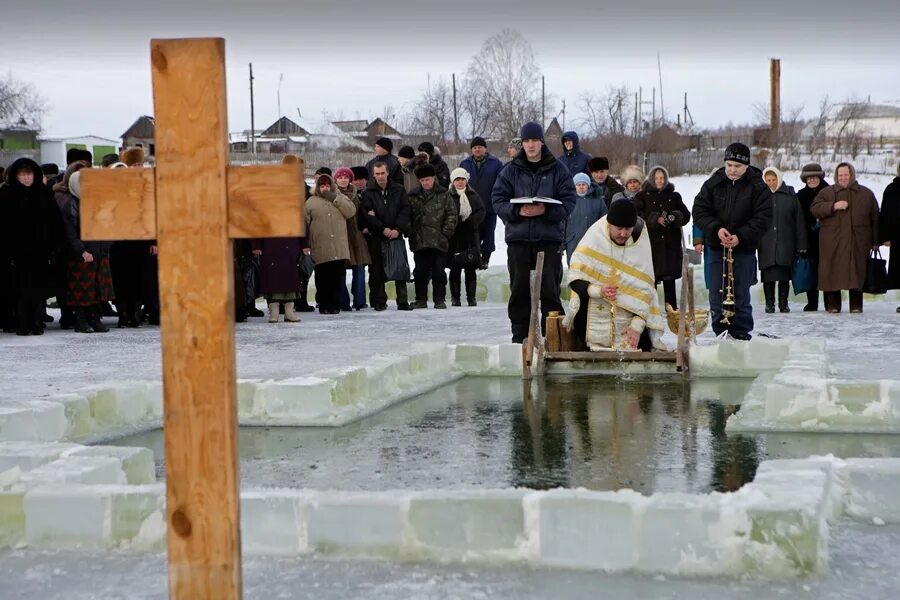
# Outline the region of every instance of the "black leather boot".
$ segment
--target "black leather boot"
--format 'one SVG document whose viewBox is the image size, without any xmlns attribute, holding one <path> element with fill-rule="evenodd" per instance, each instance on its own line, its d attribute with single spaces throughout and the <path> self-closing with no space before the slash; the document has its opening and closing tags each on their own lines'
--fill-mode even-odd
<svg viewBox="0 0 900 600">
<path fill-rule="evenodd" d="M 88 309 L 88 323 L 94 332 L 105 333 L 110 330 L 102 323 L 101 315 L 103 310 L 103 304 L 99 305 L 96 305 Z"/>
<path fill-rule="evenodd" d="M 790 281 L 780 281 L 778 284 L 778 305 L 780 313 L 790 313 L 789 302 Z"/>
<path fill-rule="evenodd" d="M 765 282 L 763 285 L 765 300 L 765 313 L 775 313 L 775 282 Z"/>
<path fill-rule="evenodd" d="M 467 280 L 465 283 L 467 300 L 468 306 L 477 306 L 477 301 L 476 297 L 477 293 L 477 280 Z"/>
<path fill-rule="evenodd" d="M 450 278 L 449 283 L 451 299 L 451 305 L 456 307 L 461 306 L 460 293 L 461 295 L 461 287 L 459 279 Z"/>
<path fill-rule="evenodd" d="M 73 328 L 76 333 L 94 333 L 94 330 L 87 317 L 87 309 L 82 307 L 78 307 L 73 310 L 74 316 L 74 321 Z"/>
</svg>

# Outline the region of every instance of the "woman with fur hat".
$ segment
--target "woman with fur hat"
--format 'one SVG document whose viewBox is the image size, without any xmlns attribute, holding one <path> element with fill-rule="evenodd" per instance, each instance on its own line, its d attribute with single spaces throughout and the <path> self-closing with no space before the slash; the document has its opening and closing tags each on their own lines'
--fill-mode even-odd
<svg viewBox="0 0 900 600">
<path fill-rule="evenodd" d="M 347 221 L 356 215 L 356 207 L 353 202 L 335 188 L 331 176 L 322 174 L 317 177 L 312 195 L 306 203 L 305 209 L 311 253 L 315 263 L 316 299 L 321 314 L 338 314 L 341 308 L 340 290 L 345 284 L 345 274 L 346 264 L 350 259 L 350 248 L 347 231 Z"/>
<path fill-rule="evenodd" d="M 888 274 L 888 289 L 900 289 L 900 163 L 898 163 L 898 175 L 884 190 L 879 221 L 880 225 L 880 241 L 882 245 L 893 248 L 891 253 Z M 900 306 L 895 310 L 900 314 Z"/>
<path fill-rule="evenodd" d="M 624 190 L 616 193 L 612 198 L 612 202 L 622 199 L 632 199 L 640 190 L 645 178 L 643 172 L 639 166 L 635 165 L 629 165 L 621 172 L 620 180 L 624 186 Z"/>
<path fill-rule="evenodd" d="M 782 173 L 774 167 L 769 167 L 763 170 L 764 181 L 772 192 L 773 206 L 773 216 L 772 223 L 767 233 L 763 235 L 758 250 L 758 263 L 763 284 L 767 313 L 775 313 L 775 297 L 777 281 L 778 308 L 781 313 L 790 312 L 788 302 L 791 280 L 791 268 L 797 256 L 805 254 L 807 250 L 807 230 L 801 207 L 792 187 L 784 184 Z"/>
<path fill-rule="evenodd" d="M 53 284 L 52 259 L 62 237 L 62 222 L 51 192 L 43 183 L 43 174 L 37 163 L 27 158 L 19 158 L 5 172 L 5 183 L 0 189 L 0 275 L 3 291 L 3 330 L 14 329 L 19 336 L 43 334 L 44 325 L 42 320 L 46 298 L 52 294 Z"/>
<path fill-rule="evenodd" d="M 677 310 L 676 282 L 682 276 L 683 238 L 682 229 L 690 219 L 690 212 L 670 181 L 668 172 L 663 166 L 655 166 L 650 171 L 647 179 L 642 185 L 641 189 L 632 199 L 640 217 L 646 222 L 649 235 L 656 284 L 663 283 L 665 302 Z"/>
<path fill-rule="evenodd" d="M 812 213 L 821 222 L 820 239 L 820 256 L 818 286 L 824 293 L 825 308 L 830 313 L 839 313 L 841 309 L 841 290 L 849 290 L 850 313 L 859 313 L 863 312 L 863 297 L 862 288 L 865 282 L 866 264 L 869 251 L 878 248 L 879 217 L 877 200 L 870 189 L 857 183 L 855 168 L 850 163 L 840 163 L 835 170 L 835 184 L 821 191 L 817 196 L 812 206 Z"/>
<path fill-rule="evenodd" d="M 811 163 L 804 166 L 801 172 L 800 179 L 806 185 L 796 193 L 806 223 L 807 243 L 807 256 L 813 273 L 817 274 L 819 262 L 819 235 L 820 225 L 818 219 L 812 214 L 811 209 L 812 204 L 819 192 L 828 187 L 828 183 L 824 178 L 824 171 L 818 163 Z M 811 289 L 806 292 L 807 302 L 803 309 L 806 312 L 813 312 L 818 310 L 819 300 L 819 292 L 817 288 L 817 282 L 813 280 Z"/>
<path fill-rule="evenodd" d="M 69 257 L 67 264 L 67 289 L 66 304 L 74 310 L 74 330 L 79 333 L 104 333 L 110 330 L 102 323 L 101 305 L 115 298 L 109 256 L 112 242 L 85 241 L 81 239 L 80 218 L 80 169 L 77 162 L 66 168 L 66 174 L 62 182 L 54 186 L 56 201 L 61 210 L 65 228 Z"/>
<path fill-rule="evenodd" d="M 448 249 L 449 281 L 452 306 L 461 306 L 461 272 L 465 272 L 464 280 L 468 306 L 477 306 L 476 296 L 477 286 L 476 272 L 481 256 L 479 234 L 480 225 L 486 214 L 484 203 L 478 194 L 469 184 L 469 172 L 463 168 L 456 168 L 451 173 L 450 196 L 455 206 L 458 219 L 456 228 L 449 241 Z M 461 264 L 468 253 L 477 260 L 469 264 Z"/>
<path fill-rule="evenodd" d="M 347 235 L 350 253 L 350 257 L 347 267 L 351 272 L 351 286 L 352 298 L 345 285 L 341 285 L 341 307 L 345 310 L 354 309 L 358 311 L 366 307 L 366 292 L 365 267 L 371 264 L 371 258 L 366 238 L 358 226 L 358 219 L 356 215 L 346 220 Z M 358 215 L 360 205 L 359 192 L 353 183 L 354 173 L 350 168 L 340 167 L 335 171 L 334 180 L 338 192 L 348 198 L 353 203 Z"/>
</svg>

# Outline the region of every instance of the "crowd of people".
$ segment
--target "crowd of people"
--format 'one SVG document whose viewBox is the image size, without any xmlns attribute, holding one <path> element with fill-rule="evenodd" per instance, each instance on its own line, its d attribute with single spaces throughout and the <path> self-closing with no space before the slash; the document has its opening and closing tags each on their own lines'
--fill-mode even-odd
<svg viewBox="0 0 900 600">
<path fill-rule="evenodd" d="M 666 306 L 678 309 L 677 283 L 686 246 L 683 229 L 693 218 L 693 246 L 703 257 L 714 331 L 746 340 L 754 328 L 749 287 L 762 279 L 766 312 L 789 312 L 792 271 L 797 260 L 807 260 L 815 273 L 804 311 L 818 311 L 821 290 L 827 312 L 841 312 L 841 291 L 849 291 L 850 312 L 862 312 L 867 256 L 879 248 L 900 242 L 900 175 L 886 188 L 880 209 L 873 192 L 858 182 L 852 164 L 840 163 L 830 186 L 820 165 L 807 164 L 799 175 L 804 187 L 796 192 L 773 166 L 761 171 L 750 165 L 750 149 L 738 142 L 727 147 L 723 163 L 702 186 L 690 212 L 663 166 L 653 166 L 646 175 L 636 164 L 623 167 L 617 182 L 605 157 L 592 157 L 581 149 L 577 132 L 565 132 L 559 157 L 545 146 L 541 125 L 527 122 L 509 146 L 506 162 L 490 154 L 483 137 L 472 138 L 469 155 L 452 169 L 431 142 L 401 147 L 395 156 L 390 138 L 376 140 L 373 158 L 365 165 L 317 169 L 306 194 L 306 237 L 234 241 L 236 321 L 267 315 L 256 307 L 257 297 L 265 298 L 269 322 L 300 322 L 300 313 L 316 310 L 325 315 L 363 309 L 387 310 L 387 282 L 394 282 L 397 310 L 428 309 L 447 309 L 447 281 L 451 306 L 476 306 L 477 270 L 486 268 L 493 252 L 497 218 L 504 222 L 511 295 L 508 312 L 514 343 L 527 337 L 531 306 L 529 278 L 540 251 L 545 257 L 540 292 L 542 313 L 562 311 L 563 254 L 569 267 L 570 327 L 591 328 L 584 311 L 592 300 L 625 306 L 627 288 L 643 299 L 617 320 L 598 325 L 605 331 L 622 330 L 614 337 L 628 347 L 650 349 L 658 337 L 645 335 L 658 324 L 658 306 L 645 296 L 661 285 Z M 0 322 L 4 332 L 40 336 L 49 321 L 47 300 L 54 297 L 61 310 L 60 327 L 81 333 L 108 332 L 102 317 L 117 317 L 120 328 L 159 323 L 157 247 L 153 242 L 83 240 L 80 227 L 80 171 L 93 167 L 93 156 L 85 150 L 71 149 L 64 169 L 22 158 L 9 165 L 0 181 Z M 131 148 L 101 158 L 102 168 L 133 168 L 145 165 L 141 148 Z M 900 289 L 900 252 L 890 260 L 889 289 Z M 315 281 L 315 301 L 308 301 L 309 280 Z M 414 281 L 415 298 L 408 298 L 407 282 Z M 723 302 L 734 304 L 723 320 Z M 407 263 L 407 242 L 415 265 Z M 575 338 L 589 345 L 583 330 Z M 631 276 L 633 288 L 620 283 Z M 300 162 L 289 154 L 285 164 Z"/>
</svg>

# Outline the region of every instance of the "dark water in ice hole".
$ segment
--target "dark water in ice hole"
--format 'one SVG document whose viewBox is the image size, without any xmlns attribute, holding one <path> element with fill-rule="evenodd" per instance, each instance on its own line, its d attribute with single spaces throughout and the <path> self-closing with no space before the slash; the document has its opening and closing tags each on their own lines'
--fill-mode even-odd
<svg viewBox="0 0 900 600">
<path fill-rule="evenodd" d="M 282 487 L 372 491 L 394 489 L 529 487 L 535 489 L 578 487 L 599 490 L 630 488 L 646 494 L 660 491 L 700 493 L 733 491 L 753 479 L 758 463 L 769 458 L 789 458 L 831 453 L 840 456 L 900 456 L 900 436 L 803 434 L 726 435 L 725 421 L 738 407 L 701 397 L 710 389 L 707 381 L 702 388 L 668 377 L 626 382 L 610 378 L 553 380 L 534 385 L 528 399 L 522 381 L 509 378 L 468 378 L 403 403 L 367 419 L 339 428 L 309 427 L 242 427 L 238 436 L 242 487 Z M 164 477 L 162 430 L 157 430 L 115 441 L 117 445 L 146 446 L 155 452 L 159 477 Z"/>
</svg>

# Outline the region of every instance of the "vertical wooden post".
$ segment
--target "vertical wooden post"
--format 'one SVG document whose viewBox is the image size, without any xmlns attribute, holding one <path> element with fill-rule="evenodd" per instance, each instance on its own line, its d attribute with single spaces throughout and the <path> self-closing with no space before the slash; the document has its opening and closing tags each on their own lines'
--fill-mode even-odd
<svg viewBox="0 0 900 600">
<path fill-rule="evenodd" d="M 241 598 L 239 514 L 239 488 L 235 386 L 234 310 L 232 245 L 228 233 L 227 180 L 227 122 L 223 39 L 152 40 L 151 51 L 156 127 L 156 158 L 157 233 L 160 247 L 159 264 L 166 450 L 169 586 L 170 598 L 228 600 Z"/>
<path fill-rule="evenodd" d="M 530 287 L 531 301 L 531 309 L 529 325 L 529 331 L 526 342 L 523 346 L 523 379 L 528 380 L 532 379 L 532 370 L 535 347 L 540 333 L 540 313 L 539 309 L 543 267 L 544 259 L 544 252 L 539 252 L 536 259 L 536 265 Z"/>
<path fill-rule="evenodd" d="M 679 312 L 676 355 L 676 368 L 684 374 L 686 366 L 685 361 L 686 324 L 687 296 L 687 280 L 689 257 L 684 251 L 682 261 L 682 279 L 680 289 Z"/>
</svg>

